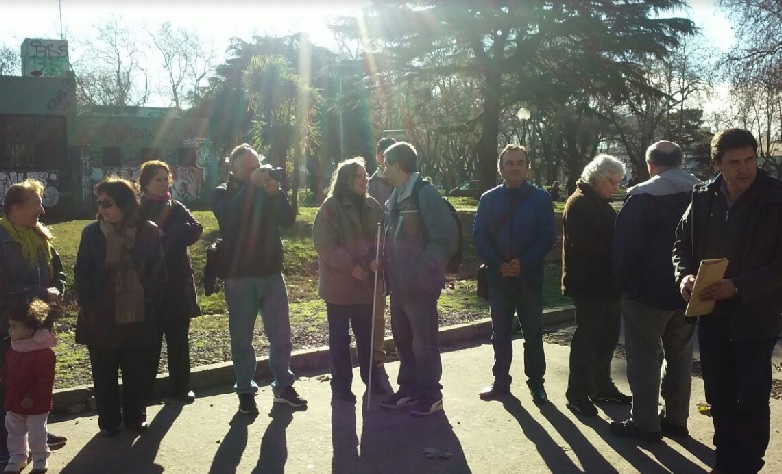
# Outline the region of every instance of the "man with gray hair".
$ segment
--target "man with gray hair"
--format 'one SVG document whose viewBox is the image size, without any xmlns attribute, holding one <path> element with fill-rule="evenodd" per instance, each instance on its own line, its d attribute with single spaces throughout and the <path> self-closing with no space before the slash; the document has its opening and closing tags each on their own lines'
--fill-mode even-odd
<svg viewBox="0 0 782 474">
<path fill-rule="evenodd" d="M 629 189 L 625 204 L 617 216 L 612 259 L 615 279 L 622 293 L 621 307 L 623 316 L 628 379 L 633 399 L 630 419 L 612 422 L 610 431 L 619 436 L 659 442 L 663 435 L 688 436 L 687 424 L 691 385 L 692 338 L 695 325 L 685 320 L 684 311 L 686 305 L 680 294 L 675 280 L 671 258 L 676 228 L 690 201 L 693 187 L 700 183 L 697 178 L 682 170 L 683 158 L 681 147 L 671 141 L 659 141 L 647 147 L 646 162 L 651 178 Z M 663 412 L 658 414 L 658 403 L 662 381 Z M 665 371 L 661 378 L 661 363 L 663 359 L 667 362 Z"/>
</svg>

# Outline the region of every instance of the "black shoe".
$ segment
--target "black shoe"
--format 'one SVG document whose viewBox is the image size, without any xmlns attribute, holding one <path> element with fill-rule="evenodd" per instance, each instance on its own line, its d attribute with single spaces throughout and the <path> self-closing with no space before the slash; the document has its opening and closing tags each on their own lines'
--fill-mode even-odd
<svg viewBox="0 0 782 474">
<path fill-rule="evenodd" d="M 510 394 L 509 388 L 502 387 L 495 384 L 491 384 L 493 385 L 486 387 L 479 392 L 479 398 L 486 401 L 493 400 Z"/>
<path fill-rule="evenodd" d="M 332 397 L 346 402 L 355 403 L 357 399 L 355 395 L 349 390 L 344 391 L 332 391 Z"/>
<path fill-rule="evenodd" d="M 578 399 L 574 400 L 568 400 L 566 406 L 572 411 L 577 414 L 588 416 L 597 416 L 598 414 L 597 408 L 595 406 L 588 397 Z"/>
<path fill-rule="evenodd" d="M 443 398 L 435 399 L 430 399 L 422 397 L 412 407 L 409 412 L 411 415 L 421 417 L 430 415 L 443 410 Z"/>
<path fill-rule="evenodd" d="M 58 435 L 51 433 L 47 433 L 47 444 L 50 450 L 56 450 L 61 448 L 65 445 L 67 441 L 67 437 Z"/>
<path fill-rule="evenodd" d="M 664 435 L 678 437 L 689 437 L 689 431 L 687 427 L 673 424 L 661 417 L 660 420 L 661 430 Z"/>
<path fill-rule="evenodd" d="M 297 391 L 292 386 L 288 386 L 283 388 L 277 392 L 274 393 L 273 403 L 285 403 L 295 408 L 299 408 L 307 405 L 307 401 L 298 395 Z"/>
<path fill-rule="evenodd" d="M 255 399 L 255 394 L 239 394 L 239 412 L 245 414 L 256 416 L 260 413 L 259 412 Z"/>
<path fill-rule="evenodd" d="M 662 432 L 657 432 L 643 431 L 636 426 L 630 418 L 622 421 L 616 421 L 611 423 L 610 428 L 611 432 L 616 435 L 621 437 L 638 439 L 643 441 L 652 442 L 658 442 L 662 440 Z"/>
<path fill-rule="evenodd" d="M 147 423 L 148 422 L 142 422 L 138 423 L 125 423 L 127 428 L 132 431 L 138 433 L 143 433 L 147 431 L 149 427 Z"/>
<path fill-rule="evenodd" d="M 398 392 L 392 394 L 384 400 L 380 402 L 380 407 L 387 409 L 394 410 L 413 405 L 417 404 L 417 400 L 410 396 L 402 394 Z"/>
<path fill-rule="evenodd" d="M 101 437 L 108 438 L 116 437 L 120 429 L 116 428 L 105 428 L 100 430 L 99 434 Z"/>
<path fill-rule="evenodd" d="M 537 405 L 545 405 L 548 401 L 547 393 L 543 387 L 538 388 L 530 388 L 530 392 L 532 396 L 533 402 Z"/>
<path fill-rule="evenodd" d="M 632 397 L 622 393 L 617 389 L 613 389 L 615 390 L 604 393 L 597 394 L 590 397 L 593 402 L 600 402 L 617 404 L 624 405 L 632 405 Z"/>
</svg>

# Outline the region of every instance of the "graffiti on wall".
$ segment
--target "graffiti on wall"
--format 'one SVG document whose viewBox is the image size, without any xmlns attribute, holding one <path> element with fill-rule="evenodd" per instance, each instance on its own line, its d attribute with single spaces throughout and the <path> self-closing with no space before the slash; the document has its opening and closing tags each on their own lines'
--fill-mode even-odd
<svg viewBox="0 0 782 474">
<path fill-rule="evenodd" d="M 193 201 L 197 199 L 201 192 L 201 188 L 204 181 L 204 173 L 202 169 L 195 167 L 180 166 L 173 169 L 173 180 L 171 192 L 173 198 L 185 203 Z"/>
<path fill-rule="evenodd" d="M 28 39 L 23 40 L 22 49 L 22 70 L 23 76 L 36 76 L 53 77 L 64 76 L 70 68 L 68 57 L 68 41 L 62 40 Z"/>
<path fill-rule="evenodd" d="M 73 103 L 74 97 L 69 97 L 68 92 L 73 89 L 68 79 L 63 79 L 60 87 L 55 96 L 50 99 L 47 103 L 47 108 L 50 114 L 63 114 L 67 112 L 67 110 L 73 107 Z"/>
<path fill-rule="evenodd" d="M 0 171 L 0 202 L 4 197 L 7 189 L 12 185 L 28 178 L 35 179 L 41 182 L 44 186 L 43 203 L 44 207 L 49 208 L 56 206 L 60 199 L 60 185 L 57 171 L 29 171 L 25 172 L 9 171 Z"/>
</svg>

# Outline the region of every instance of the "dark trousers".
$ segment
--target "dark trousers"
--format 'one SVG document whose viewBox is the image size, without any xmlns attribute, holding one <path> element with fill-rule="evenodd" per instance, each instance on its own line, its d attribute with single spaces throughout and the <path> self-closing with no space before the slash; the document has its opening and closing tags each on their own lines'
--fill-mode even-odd
<svg viewBox="0 0 782 474">
<path fill-rule="evenodd" d="M 174 397 L 183 397 L 189 392 L 190 368 L 190 359 L 189 336 L 190 318 L 182 317 L 172 317 L 163 319 L 160 323 L 162 331 L 159 335 L 150 353 L 150 369 L 149 394 L 152 395 L 162 349 L 162 341 L 164 336 L 166 341 L 170 391 L 170 395 Z"/>
<path fill-rule="evenodd" d="M 716 461 L 715 468 L 726 472 L 747 473 L 757 473 L 764 464 L 763 458 L 770 439 L 770 407 L 769 403 L 772 383 L 771 355 L 778 338 L 742 340 L 731 339 L 728 322 L 723 319 L 711 319 L 707 317 L 700 318 L 698 332 L 701 364 L 706 400 L 710 404 L 714 430 L 713 442 L 715 446 Z"/>
<path fill-rule="evenodd" d="M 371 304 L 347 305 L 338 305 L 327 303 L 327 316 L 329 332 L 329 365 L 332 378 L 331 385 L 333 390 L 339 392 L 346 392 L 351 390 L 353 363 L 350 348 L 351 337 L 349 332 L 351 325 L 356 341 L 356 350 L 361 378 L 364 383 L 368 383 L 368 378 L 370 366 L 370 347 L 372 339 L 372 320 L 373 316 Z M 378 381 L 373 372 L 373 380 Z"/>
<path fill-rule="evenodd" d="M 613 392 L 615 387 L 611 378 L 611 363 L 619 337 L 621 324 L 620 315 L 620 297 L 599 299 L 573 298 L 576 314 L 577 327 L 572 337 L 569 361 L 569 375 L 566 396 L 569 401 L 589 396 Z"/>
<path fill-rule="evenodd" d="M 146 404 L 147 394 L 148 364 L 142 362 L 149 360 L 152 348 L 148 346 L 120 348 L 100 348 L 88 346 L 91 364 L 95 398 L 98 415 L 98 421 L 99 429 L 115 430 L 123 420 L 126 425 L 134 426 L 146 421 Z M 121 370 L 123 392 L 119 393 L 118 375 Z"/>
<path fill-rule="evenodd" d="M 428 400 L 438 400 L 442 398 L 441 385 L 442 368 L 438 342 L 438 323 L 437 302 L 441 290 L 426 295 L 400 295 L 392 291 L 390 298 L 391 321 L 392 331 L 400 364 L 398 377 L 399 393 L 416 398 L 424 398 Z"/>
<path fill-rule="evenodd" d="M 546 367 L 542 333 L 542 286 L 519 283 L 512 284 L 508 281 L 489 279 L 489 296 L 492 324 L 492 334 L 491 339 L 495 356 L 493 368 L 494 386 L 503 389 L 509 389 L 512 379 L 510 372 L 512 357 L 512 332 L 514 313 L 518 314 L 524 340 L 524 370 L 529 388 L 539 388 L 543 386 Z"/>
</svg>

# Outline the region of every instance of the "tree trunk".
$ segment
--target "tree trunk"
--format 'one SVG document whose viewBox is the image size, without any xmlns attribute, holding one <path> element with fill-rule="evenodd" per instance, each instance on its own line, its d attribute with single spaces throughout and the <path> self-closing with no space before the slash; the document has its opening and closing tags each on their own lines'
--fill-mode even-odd
<svg viewBox="0 0 782 474">
<path fill-rule="evenodd" d="M 478 148 L 478 176 L 481 192 L 488 190 L 496 185 L 497 168 L 496 164 L 497 156 L 497 136 L 499 132 L 501 74 L 493 68 L 489 67 L 486 71 L 486 75 L 482 93 L 483 111 L 481 117 L 482 128 Z"/>
</svg>

